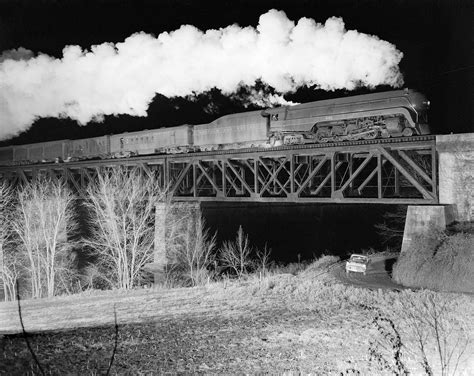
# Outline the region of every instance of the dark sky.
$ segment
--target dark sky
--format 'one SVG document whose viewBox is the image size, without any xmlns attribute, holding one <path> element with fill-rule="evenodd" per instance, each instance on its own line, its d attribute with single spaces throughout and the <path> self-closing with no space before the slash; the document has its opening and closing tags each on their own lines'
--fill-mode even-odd
<svg viewBox="0 0 474 376">
<path fill-rule="evenodd" d="M 183 24 L 191 24 L 202 30 L 224 27 L 233 23 L 255 26 L 260 15 L 273 8 L 285 11 L 289 19 L 296 20 L 302 17 L 310 17 L 321 23 L 331 16 L 342 16 L 347 28 L 373 35 L 396 45 L 404 54 L 400 67 L 405 79 L 405 86 L 425 93 L 431 101 L 430 122 L 433 133 L 467 132 L 474 131 L 474 0 L 301 0 L 283 1 L 255 0 L 213 1 L 179 0 L 0 0 L 0 51 L 21 47 L 60 58 L 64 45 L 79 45 L 84 48 L 105 42 L 120 42 L 135 32 L 142 31 L 156 35 L 179 28 Z M 243 111 L 240 101 L 223 96 L 217 89 L 200 95 L 196 101 L 156 96 L 148 111 L 148 117 L 108 116 L 102 124 L 91 124 L 81 127 L 69 119 L 39 119 L 28 131 L 9 143 L 34 142 L 53 139 L 76 138 L 144 129 L 177 124 L 207 122 L 227 113 Z M 345 95 L 345 92 L 324 92 L 310 88 L 303 88 L 285 98 L 289 100 L 303 102 Z"/>
</svg>

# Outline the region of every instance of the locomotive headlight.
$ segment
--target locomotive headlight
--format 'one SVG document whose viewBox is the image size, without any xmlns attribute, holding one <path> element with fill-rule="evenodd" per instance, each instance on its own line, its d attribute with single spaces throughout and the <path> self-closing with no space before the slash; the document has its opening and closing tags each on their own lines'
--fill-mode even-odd
<svg viewBox="0 0 474 376">
<path fill-rule="evenodd" d="M 424 102 L 422 103 L 428 107 L 430 106 L 430 101 L 422 101 Z"/>
</svg>

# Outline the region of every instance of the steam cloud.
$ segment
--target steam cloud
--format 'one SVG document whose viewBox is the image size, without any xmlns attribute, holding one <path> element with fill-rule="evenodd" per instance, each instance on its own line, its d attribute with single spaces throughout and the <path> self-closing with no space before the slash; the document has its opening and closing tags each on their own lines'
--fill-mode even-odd
<svg viewBox="0 0 474 376">
<path fill-rule="evenodd" d="M 258 27 L 241 27 L 235 24 L 222 29 L 203 32 L 188 24 L 172 32 L 165 32 L 156 37 L 142 32 L 134 34 L 121 43 L 104 43 L 85 50 L 78 46 L 65 46 L 61 60 L 41 53 L 36 56 L 30 51 L 23 48 L 4 52 L 0 57 L 0 140 L 26 130 L 38 117 L 70 117 L 82 124 L 100 120 L 105 115 L 129 114 L 135 116 L 146 116 L 148 106 L 157 92 L 168 97 L 192 95 L 215 87 L 227 94 L 233 93 L 242 85 L 252 86 L 258 79 L 274 88 L 280 93 L 291 92 L 304 85 L 313 85 L 324 90 L 351 89 L 361 85 L 372 87 L 383 84 L 398 87 L 404 83 L 398 66 L 403 54 L 392 44 L 370 35 L 351 30 L 347 31 L 341 18 L 330 17 L 323 25 L 303 17 L 295 24 L 281 11 L 271 10 L 260 16 Z M 259 103 L 284 103 L 283 97 L 276 95 L 266 98 L 256 94 L 255 101 Z"/>
</svg>

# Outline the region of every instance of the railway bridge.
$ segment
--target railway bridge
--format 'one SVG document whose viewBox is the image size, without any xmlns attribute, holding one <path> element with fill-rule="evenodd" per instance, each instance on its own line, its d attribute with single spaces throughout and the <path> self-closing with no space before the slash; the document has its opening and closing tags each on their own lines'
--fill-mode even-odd
<svg viewBox="0 0 474 376">
<path fill-rule="evenodd" d="M 436 140 L 434 136 L 420 136 L 407 139 L 400 138 L 327 144 L 295 145 L 271 148 L 228 150 L 183 154 L 136 156 L 128 158 L 89 160 L 69 162 L 0 167 L 0 177 L 17 185 L 43 175 L 55 178 L 64 178 L 77 192 L 82 193 L 84 186 L 103 170 L 118 166 L 137 167 L 144 173 L 155 178 L 163 187 L 167 187 L 172 200 L 177 201 L 290 202 L 297 203 L 312 202 L 438 204 Z"/>
<path fill-rule="evenodd" d="M 18 185 L 42 175 L 65 179 L 80 195 L 85 186 L 104 170 L 120 166 L 140 169 L 143 173 L 155 178 L 169 193 L 171 199 L 192 210 L 201 201 L 236 202 L 345 203 L 384 204 L 409 204 L 402 251 L 409 248 L 412 237 L 436 228 L 443 228 L 452 221 L 474 221 L 473 203 L 474 199 L 474 133 L 463 134 L 382 139 L 310 145 L 291 145 L 272 148 L 225 150 L 184 154 L 135 156 L 131 158 L 87 160 L 64 163 L 49 163 L 15 166 L 0 166 L 0 178 Z M 161 209 L 157 210 L 155 263 L 162 264 L 167 251 L 156 244 L 164 244 L 165 225 Z"/>
</svg>

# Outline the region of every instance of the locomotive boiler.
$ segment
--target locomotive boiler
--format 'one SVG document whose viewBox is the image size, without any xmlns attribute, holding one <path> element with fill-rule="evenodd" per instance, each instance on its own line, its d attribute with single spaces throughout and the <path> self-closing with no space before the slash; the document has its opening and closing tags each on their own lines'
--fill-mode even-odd
<svg viewBox="0 0 474 376">
<path fill-rule="evenodd" d="M 14 145 L 0 148 L 0 164 L 16 164 L 79 160 L 84 159 L 129 157 L 135 155 L 145 155 L 259 147 L 273 147 L 282 145 L 324 143 L 361 140 L 429 134 L 427 122 L 427 112 L 429 103 L 424 95 L 413 90 L 400 90 L 311 102 L 297 105 L 226 115 L 206 124 L 186 125 L 133 132 L 76 140 L 63 140 L 25 145 Z"/>
</svg>

